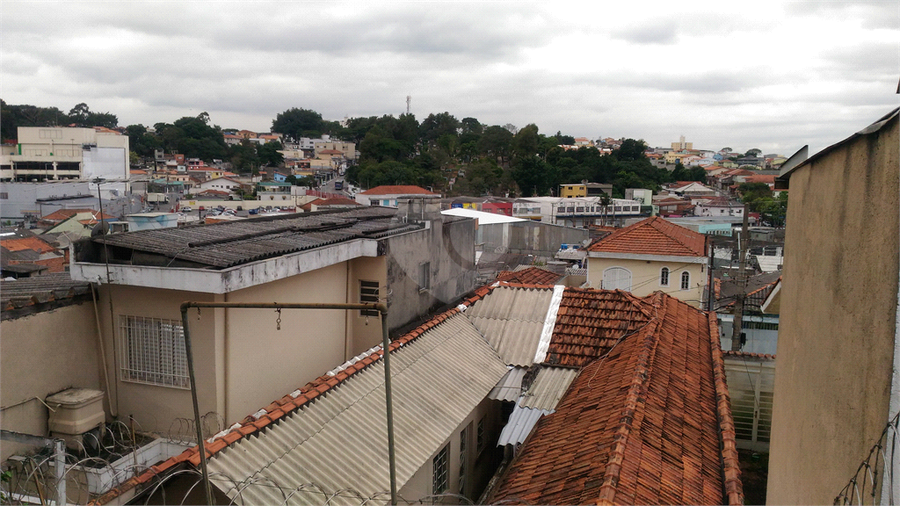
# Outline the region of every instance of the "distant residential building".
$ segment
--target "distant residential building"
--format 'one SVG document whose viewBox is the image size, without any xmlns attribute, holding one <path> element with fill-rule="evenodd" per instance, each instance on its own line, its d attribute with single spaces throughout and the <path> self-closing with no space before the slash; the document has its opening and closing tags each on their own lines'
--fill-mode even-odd
<svg viewBox="0 0 900 506">
<path fill-rule="evenodd" d="M 681 135 L 678 142 L 673 142 L 671 145 L 671 150 L 676 151 L 693 150 L 693 142 L 685 142 L 685 136 Z"/>
<path fill-rule="evenodd" d="M 18 141 L 13 154 L 7 154 L 8 148 L 3 148 L 4 161 L 0 166 L 0 179 L 7 181 L 36 181 L 70 179 L 92 179 L 97 177 L 118 180 L 128 180 L 130 168 L 128 136 L 105 128 L 35 127 L 18 127 Z"/>
<path fill-rule="evenodd" d="M 647 189 L 635 188 L 627 188 L 625 191 L 625 198 L 641 202 L 641 206 L 648 206 L 652 205 L 652 198 L 653 194 L 652 190 Z"/>
<path fill-rule="evenodd" d="M 604 194 L 612 197 L 613 184 L 591 183 L 577 183 L 573 184 L 559 184 L 559 197 L 567 198 L 578 197 L 595 197 Z"/>
<path fill-rule="evenodd" d="M 604 206 L 600 197 L 575 197 L 571 198 L 555 197 L 529 197 L 517 199 L 513 204 L 513 217 L 521 218 L 546 223 L 578 227 L 586 227 L 590 225 L 610 224 L 628 217 L 639 216 L 641 212 L 641 203 L 635 200 L 623 199 L 610 199 L 610 205 Z"/>
<path fill-rule="evenodd" d="M 356 194 L 355 199 L 359 204 L 370 206 L 375 206 L 396 207 L 399 199 L 412 197 L 439 198 L 440 195 L 432 192 L 420 187 L 411 185 L 382 185 Z"/>
<path fill-rule="evenodd" d="M 631 292 L 638 296 L 645 296 L 657 291 L 662 291 L 695 307 L 701 307 L 706 296 L 708 255 L 706 236 L 670 222 L 660 217 L 652 217 L 612 233 L 588 247 L 588 282 L 592 288 L 619 289 Z"/>
</svg>

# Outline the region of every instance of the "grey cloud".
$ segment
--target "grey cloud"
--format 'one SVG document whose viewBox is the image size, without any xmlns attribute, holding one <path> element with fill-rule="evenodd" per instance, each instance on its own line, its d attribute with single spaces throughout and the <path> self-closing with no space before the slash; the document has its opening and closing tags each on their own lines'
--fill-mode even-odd
<svg viewBox="0 0 900 506">
<path fill-rule="evenodd" d="M 678 38 L 678 23 L 676 20 L 669 19 L 665 20 L 655 20 L 612 32 L 611 35 L 615 38 L 636 44 L 660 44 L 665 45 L 677 43 Z"/>
</svg>

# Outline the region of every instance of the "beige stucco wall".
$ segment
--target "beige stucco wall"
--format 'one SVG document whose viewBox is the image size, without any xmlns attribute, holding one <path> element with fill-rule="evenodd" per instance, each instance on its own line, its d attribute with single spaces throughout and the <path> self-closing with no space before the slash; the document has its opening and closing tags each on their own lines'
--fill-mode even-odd
<svg viewBox="0 0 900 506">
<path fill-rule="evenodd" d="M 654 261 L 594 258 L 588 257 L 588 281 L 593 288 L 601 288 L 604 270 L 613 267 L 622 267 L 632 272 L 632 287 L 631 291 L 634 295 L 642 297 L 657 291 L 662 291 L 691 305 L 700 308 L 703 301 L 708 279 L 708 274 L 705 264 L 680 262 L 662 262 Z M 670 271 L 668 286 L 660 286 L 660 272 L 663 267 L 668 267 Z M 690 290 L 680 290 L 682 272 L 690 272 Z"/>
<path fill-rule="evenodd" d="M 440 450 L 449 444 L 449 489 L 444 493 L 459 494 L 460 448 L 460 437 L 463 429 L 469 426 L 467 445 L 467 475 L 465 496 L 473 503 L 478 499 L 497 467 L 497 458 L 502 452 L 495 446 L 500 430 L 500 402 L 484 399 L 454 431 L 448 439 L 434 451 L 424 464 L 398 491 L 398 495 L 409 501 L 415 501 L 432 494 L 433 478 L 433 460 Z M 477 452 L 476 443 L 478 421 L 484 419 L 486 445 L 482 452 Z M 449 500 L 442 503 L 449 504 L 456 503 Z"/>
<path fill-rule="evenodd" d="M 190 334 L 194 353 L 200 414 L 210 414 L 208 426 L 212 429 L 233 423 L 302 386 L 352 357 L 381 342 L 381 325 L 378 317 L 370 317 L 368 323 L 354 311 L 332 310 L 282 310 L 280 331 L 277 327 L 275 310 L 258 309 L 202 309 L 189 311 Z M 358 302 L 358 279 L 375 280 L 384 286 L 386 273 L 384 257 L 373 258 L 362 257 L 288 278 L 216 296 L 202 293 L 112 285 L 113 314 L 161 318 L 181 321 L 180 305 L 183 301 L 318 303 Z M 118 406 L 118 417 L 126 419 L 132 413 L 143 430 L 178 436 L 189 435 L 193 412 L 189 390 L 121 381 L 114 356 L 107 292 L 111 286 L 104 286 L 100 303 L 111 378 L 116 378 Z"/>
<path fill-rule="evenodd" d="M 101 381 L 98 349 L 99 345 L 92 302 L 84 303 L 0 322 L 0 404 L 4 408 L 0 412 L 0 425 L 3 429 L 39 436 L 48 435 L 48 410 L 37 398 L 42 400 L 49 395 L 71 387 L 106 390 Z M 23 448 L 18 445 L 3 441 L 0 445 L 0 462 Z"/>
<path fill-rule="evenodd" d="M 830 504 L 854 474 L 887 423 L 898 285 L 898 166 L 898 132 L 896 119 L 880 133 L 856 139 L 791 174 L 776 372 L 772 437 L 770 448 L 767 503 L 772 504 Z"/>
<path fill-rule="evenodd" d="M 366 349 L 381 342 L 381 325 L 378 317 L 370 317 L 368 326 L 357 311 L 331 310 L 284 310 L 281 314 L 281 331 L 276 328 L 277 314 L 272 310 L 231 309 L 224 312 L 226 330 L 224 339 L 226 407 L 225 420 L 230 424 L 302 386 Z M 374 280 L 384 284 L 384 258 L 366 259 L 360 258 L 271 283 L 233 292 L 224 297 L 229 302 L 286 302 L 335 303 L 358 302 L 358 279 Z"/>
<path fill-rule="evenodd" d="M 162 290 L 111 284 L 100 286 L 98 306 L 102 324 L 109 376 L 114 385 L 112 389 L 112 414 L 123 420 L 128 420 L 129 415 L 133 415 L 139 430 L 154 432 L 177 437 L 190 437 L 192 433 L 190 422 L 193 418 L 190 390 L 185 389 L 143 384 L 121 380 L 119 354 L 121 346 L 117 324 L 121 315 L 148 317 L 181 321 L 180 304 L 185 301 L 213 301 L 213 295 L 194 292 Z M 199 321 L 195 310 L 191 313 L 190 332 L 194 355 L 200 413 L 221 413 L 221 399 L 217 398 L 216 391 L 217 360 L 214 336 L 214 311 L 202 312 Z M 112 309 L 109 302 L 112 293 Z"/>
</svg>

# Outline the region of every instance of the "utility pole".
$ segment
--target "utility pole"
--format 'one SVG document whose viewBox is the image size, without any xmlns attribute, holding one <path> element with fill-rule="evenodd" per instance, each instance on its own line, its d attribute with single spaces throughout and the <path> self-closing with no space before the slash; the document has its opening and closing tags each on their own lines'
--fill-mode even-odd
<svg viewBox="0 0 900 506">
<path fill-rule="evenodd" d="M 746 290 L 746 275 L 745 270 L 749 239 L 748 212 L 747 204 L 744 203 L 742 228 L 740 238 L 739 250 L 740 254 L 739 265 L 738 282 L 739 290 L 736 296 L 733 315 L 732 351 L 740 351 L 741 347 L 741 342 L 742 320 Z"/>
</svg>

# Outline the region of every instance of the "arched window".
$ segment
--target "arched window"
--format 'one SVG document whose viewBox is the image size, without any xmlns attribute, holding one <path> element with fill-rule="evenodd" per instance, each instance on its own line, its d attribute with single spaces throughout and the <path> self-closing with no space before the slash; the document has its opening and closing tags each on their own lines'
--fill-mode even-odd
<svg viewBox="0 0 900 506">
<path fill-rule="evenodd" d="M 610 290 L 620 289 L 626 291 L 631 291 L 631 286 L 632 276 L 631 272 L 627 269 L 619 267 L 612 267 L 604 270 L 601 288 L 603 289 Z"/>
<path fill-rule="evenodd" d="M 690 287 L 690 276 L 689 272 L 686 271 L 682 273 L 681 278 L 681 289 L 684 290 L 688 290 Z"/>
<path fill-rule="evenodd" d="M 662 267 L 660 271 L 660 277 L 659 282 L 660 286 L 668 286 L 669 284 L 669 274 L 670 272 L 668 267 Z"/>
</svg>

